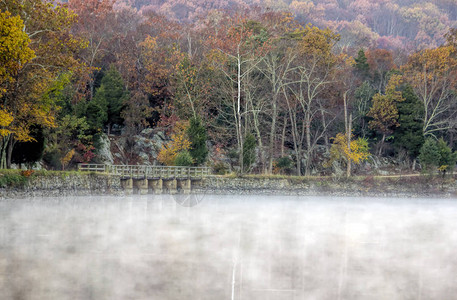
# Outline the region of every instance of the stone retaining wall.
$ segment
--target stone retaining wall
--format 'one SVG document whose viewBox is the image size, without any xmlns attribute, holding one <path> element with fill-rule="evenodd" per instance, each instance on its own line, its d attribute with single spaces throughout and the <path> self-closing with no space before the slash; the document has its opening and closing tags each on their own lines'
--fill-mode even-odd
<svg viewBox="0 0 457 300">
<path fill-rule="evenodd" d="M 54 197 L 80 195 L 88 195 L 123 194 L 123 189 L 122 189 L 119 177 L 110 176 L 95 174 L 80 174 L 58 175 L 34 176 L 30 177 L 29 181 L 22 187 L 18 188 L 4 188 L 0 189 L 0 198 L 15 198 L 38 197 Z"/>
<path fill-rule="evenodd" d="M 457 197 L 457 183 L 455 179 L 440 180 L 423 177 L 386 179 L 376 179 L 369 177 L 362 179 L 345 179 L 325 178 L 321 179 L 315 178 L 310 179 L 292 178 L 254 178 L 250 177 L 240 178 L 233 178 L 213 176 L 197 181 L 192 181 L 192 192 L 197 193 L 225 194 L 304 195 L 362 196 L 391 197 Z M 0 189 L 0 198 L 52 197 L 79 195 L 125 195 L 119 177 L 99 174 L 77 174 L 36 176 L 31 177 L 27 184 L 20 188 L 8 188 Z"/>
<path fill-rule="evenodd" d="M 449 179 L 445 181 L 422 177 L 386 179 L 374 179 L 372 176 L 365 179 L 326 178 L 300 179 L 248 178 L 236 178 L 210 177 L 193 184 L 193 192 L 220 194 L 273 194 L 296 195 L 326 195 L 349 196 L 403 197 L 457 197 L 457 181 Z"/>
</svg>

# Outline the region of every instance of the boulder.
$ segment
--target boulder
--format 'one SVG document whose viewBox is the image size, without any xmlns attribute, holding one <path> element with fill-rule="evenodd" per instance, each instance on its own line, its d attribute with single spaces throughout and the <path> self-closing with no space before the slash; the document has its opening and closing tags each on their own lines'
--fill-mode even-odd
<svg viewBox="0 0 457 300">
<path fill-rule="evenodd" d="M 140 134 L 142 136 L 148 138 L 152 138 L 154 135 L 154 129 L 150 128 L 145 128 L 147 129 L 142 130 Z"/>
<path fill-rule="evenodd" d="M 150 158 L 148 154 L 144 152 L 139 152 L 138 155 L 141 160 L 142 160 L 142 164 L 145 165 L 151 165 Z"/>
<path fill-rule="evenodd" d="M 114 161 L 113 156 L 111 152 L 111 143 L 109 138 L 105 133 L 101 133 L 98 140 L 98 145 L 96 153 L 96 159 L 99 163 L 108 164 L 113 164 Z"/>
<path fill-rule="evenodd" d="M 156 136 L 162 140 L 163 141 L 167 140 L 167 139 L 164 132 L 163 131 L 159 131 L 154 135 Z"/>
</svg>

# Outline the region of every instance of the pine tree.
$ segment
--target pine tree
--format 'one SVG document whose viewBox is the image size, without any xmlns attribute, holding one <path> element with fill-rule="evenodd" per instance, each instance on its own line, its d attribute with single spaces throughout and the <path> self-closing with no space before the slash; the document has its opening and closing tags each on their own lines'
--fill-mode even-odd
<svg viewBox="0 0 457 300">
<path fill-rule="evenodd" d="M 100 87 L 96 91 L 94 99 L 92 101 L 102 109 L 106 113 L 106 117 L 102 118 L 103 125 L 107 125 L 108 131 L 108 135 L 111 131 L 112 124 L 121 124 L 123 121 L 121 117 L 121 111 L 124 107 L 128 95 L 124 83 L 120 74 L 114 66 L 111 66 L 102 79 Z"/>
<path fill-rule="evenodd" d="M 200 118 L 194 117 L 190 119 L 189 126 L 187 130 L 187 134 L 191 143 L 191 146 L 189 152 L 194 161 L 195 165 L 200 165 L 205 162 L 208 154 L 208 150 L 206 145 L 207 137 L 207 133 L 205 128 L 202 123 Z"/>
<path fill-rule="evenodd" d="M 412 158 L 416 158 L 419 154 L 419 150 L 424 142 L 422 120 L 424 112 L 423 107 L 420 101 L 413 91 L 412 87 L 408 85 L 403 91 L 402 94 L 404 101 L 397 103 L 398 113 L 398 120 L 399 126 L 394 131 L 394 144 L 397 149 L 403 149 L 407 151 L 408 155 Z"/>
<path fill-rule="evenodd" d="M 437 146 L 439 154 L 439 160 L 438 164 L 439 170 L 444 175 L 448 172 L 452 172 L 454 169 L 457 159 L 457 153 L 452 151 L 452 150 L 447 144 L 442 137 L 437 141 Z"/>
<path fill-rule="evenodd" d="M 107 109 L 105 104 L 98 101 L 96 101 L 95 99 L 90 102 L 86 105 L 85 111 L 81 116 L 81 117 L 86 116 L 87 123 L 90 127 L 91 133 L 94 133 L 100 130 L 104 125 L 107 120 Z"/>
<path fill-rule="evenodd" d="M 355 68 L 358 75 L 362 77 L 364 79 L 368 77 L 369 77 L 369 73 L 370 69 L 369 65 L 367 61 L 367 58 L 363 49 L 360 49 L 358 53 L 358 55 L 355 59 L 356 65 L 355 63 Z"/>
<path fill-rule="evenodd" d="M 421 164 L 422 164 L 422 169 L 430 173 L 434 170 L 439 166 L 440 158 L 439 148 L 438 147 L 436 141 L 432 138 L 427 138 L 424 143 L 420 149 L 419 159 Z"/>
</svg>

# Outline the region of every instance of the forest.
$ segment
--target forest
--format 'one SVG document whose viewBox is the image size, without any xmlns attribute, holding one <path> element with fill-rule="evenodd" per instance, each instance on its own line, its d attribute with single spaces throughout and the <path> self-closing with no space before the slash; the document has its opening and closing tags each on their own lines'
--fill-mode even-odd
<svg viewBox="0 0 457 300">
<path fill-rule="evenodd" d="M 168 165 L 208 165 L 216 172 L 309 175 L 331 175 L 336 163 L 344 166 L 347 177 L 353 173 L 353 168 L 371 157 L 392 158 L 405 162 L 411 170 L 452 172 L 456 163 L 457 130 L 457 28 L 457 4 L 455 0 L 418 1 L 400 0 L 229 1 L 89 0 L 50 1 L 46 0 L 0 0 L 0 168 L 11 168 L 13 164 L 31 167 L 38 161 L 47 169 L 72 169 L 79 163 L 97 162 L 103 135 L 113 139 L 124 137 L 126 142 L 120 164 L 138 164 L 133 138 L 147 129 L 165 133 L 166 140 L 153 163 Z"/>
</svg>

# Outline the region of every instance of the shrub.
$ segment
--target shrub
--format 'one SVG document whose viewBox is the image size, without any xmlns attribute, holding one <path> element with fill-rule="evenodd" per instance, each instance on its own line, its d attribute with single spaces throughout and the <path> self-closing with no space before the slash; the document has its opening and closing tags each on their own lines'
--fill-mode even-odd
<svg viewBox="0 0 457 300">
<path fill-rule="evenodd" d="M 56 149 L 50 149 L 46 151 L 43 157 L 43 161 L 47 164 L 53 169 L 56 170 L 60 170 L 62 167 L 60 160 L 60 154 L 58 150 Z"/>
<path fill-rule="evenodd" d="M 219 175 L 224 175 L 228 173 L 228 169 L 226 165 L 222 162 L 218 162 L 213 166 L 213 170 L 214 174 Z"/>
<path fill-rule="evenodd" d="M 348 145 L 348 136 L 342 133 L 338 133 L 334 139 L 332 137 L 333 143 L 330 149 L 330 156 L 329 160 L 324 163 L 324 167 L 327 168 L 331 167 L 335 161 L 340 162 L 344 162 L 347 167 L 347 177 L 351 176 L 351 171 L 349 163 L 354 164 L 359 164 L 364 161 L 368 159 L 370 153 L 369 152 L 368 141 L 364 138 L 359 138 L 354 140 L 352 135 Z"/>
<path fill-rule="evenodd" d="M 163 145 L 158 155 L 158 159 L 161 163 L 169 166 L 174 165 L 178 154 L 181 152 L 186 151 L 190 148 L 191 143 L 188 139 L 186 132 L 188 127 L 188 124 L 184 122 L 177 122 L 173 129 L 173 133 L 171 136 L 172 140 L 168 143 Z"/>
<path fill-rule="evenodd" d="M 289 171 L 293 164 L 293 161 L 288 157 L 280 157 L 282 158 L 278 158 L 275 162 L 275 165 L 276 169 L 283 172 L 285 171 Z"/>
<path fill-rule="evenodd" d="M 276 160 L 276 164 L 278 168 L 289 168 L 291 167 L 293 162 L 292 161 L 289 157 L 281 157 Z"/>
<path fill-rule="evenodd" d="M 7 187 L 20 187 L 24 186 L 27 181 L 28 181 L 29 177 L 24 176 L 20 173 L 23 173 L 16 170 L 7 170 L 7 171 L 0 173 L 0 187 L 4 188 Z"/>
<path fill-rule="evenodd" d="M 34 170 L 22 170 L 21 173 L 22 176 L 26 177 L 30 177 L 32 174 L 33 176 Z"/>
<path fill-rule="evenodd" d="M 180 152 L 176 155 L 174 163 L 175 166 L 192 166 L 194 162 L 194 161 L 189 151 L 183 151 L 181 152 Z"/>
</svg>

